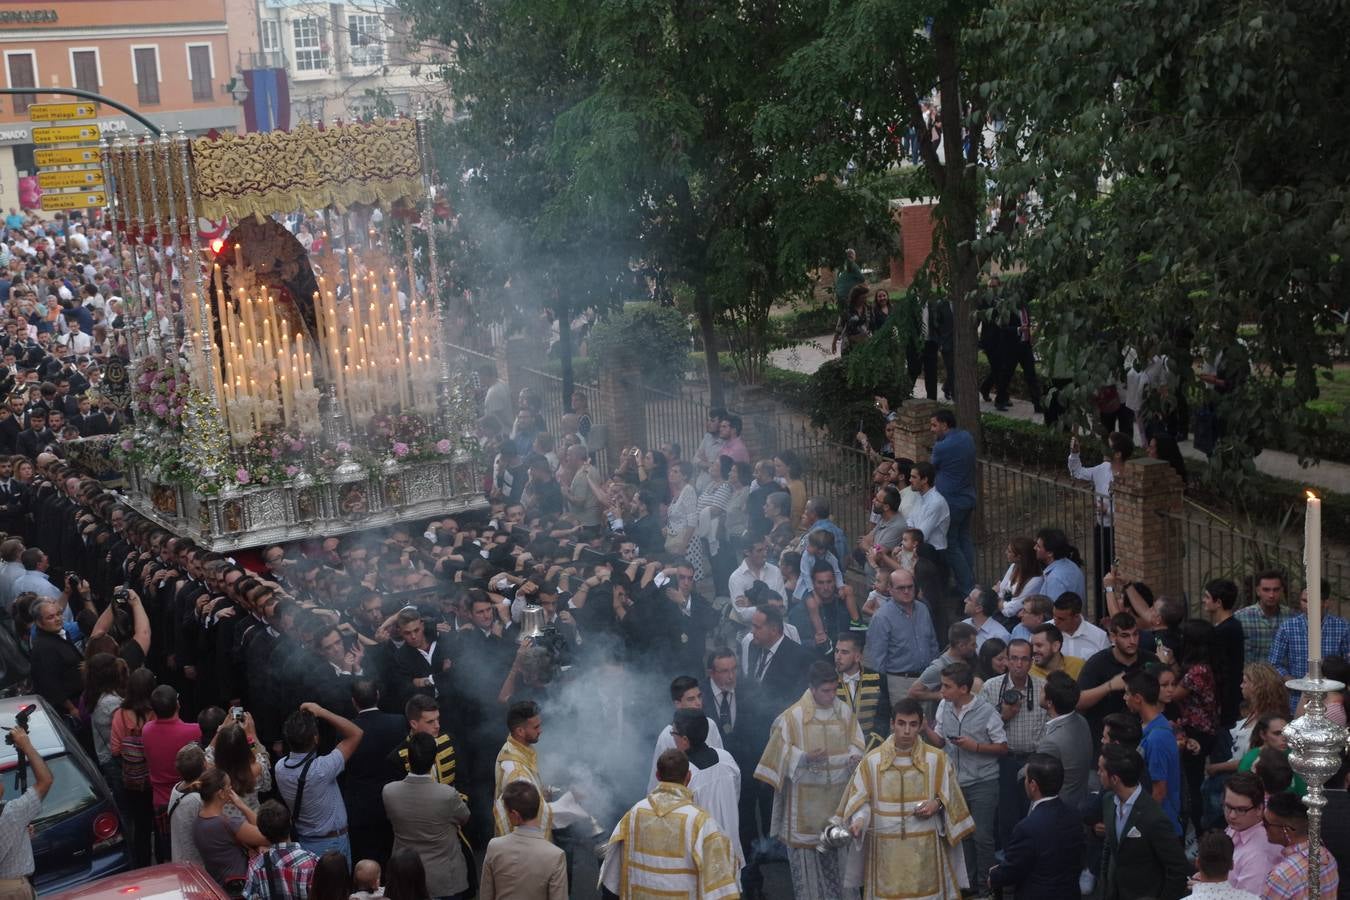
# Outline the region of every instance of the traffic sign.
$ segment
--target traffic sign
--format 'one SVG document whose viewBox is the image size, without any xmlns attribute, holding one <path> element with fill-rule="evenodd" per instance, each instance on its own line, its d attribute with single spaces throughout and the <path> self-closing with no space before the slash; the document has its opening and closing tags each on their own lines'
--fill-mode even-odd
<svg viewBox="0 0 1350 900">
<path fill-rule="evenodd" d="M 56 171 L 40 171 L 37 176 L 39 186 L 45 190 L 68 188 L 102 187 L 104 183 L 104 177 L 101 169 L 84 169 L 80 170 Z"/>
<path fill-rule="evenodd" d="M 43 194 L 40 199 L 41 208 L 45 211 L 71 210 L 102 206 L 106 205 L 106 194 L 102 191 L 93 191 L 80 193 Z"/>
<path fill-rule="evenodd" d="M 95 124 L 85 125 L 42 127 L 36 127 L 32 129 L 32 140 L 34 144 L 50 144 L 87 141 L 98 141 L 101 136 L 101 128 Z"/>
<path fill-rule="evenodd" d="M 35 163 L 40 167 L 92 164 L 101 164 L 101 148 L 72 148 L 70 149 L 42 149 L 34 151 Z"/>
<path fill-rule="evenodd" d="M 58 103 L 36 104 L 30 105 L 28 109 L 29 120 L 33 122 L 49 122 L 82 120 L 95 118 L 97 114 L 97 104 L 90 102 L 82 103 Z"/>
</svg>

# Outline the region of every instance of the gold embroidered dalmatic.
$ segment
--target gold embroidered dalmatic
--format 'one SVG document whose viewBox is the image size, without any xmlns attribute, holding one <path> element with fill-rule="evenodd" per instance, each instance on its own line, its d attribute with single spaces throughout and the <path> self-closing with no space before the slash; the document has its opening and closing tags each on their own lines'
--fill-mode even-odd
<svg viewBox="0 0 1350 900">
<path fill-rule="evenodd" d="M 505 786 L 515 781 L 525 781 L 531 784 L 538 790 L 540 798 L 540 816 L 539 823 L 547 839 L 551 839 L 551 832 L 553 824 L 552 813 L 543 781 L 539 774 L 536 750 L 531 746 L 519 743 L 513 737 L 509 737 L 496 758 L 494 781 L 494 821 L 496 837 L 513 832 L 502 799 L 502 793 Z"/>
<path fill-rule="evenodd" d="M 753 777 L 775 788 L 771 833 L 792 848 L 816 848 L 820 833 L 835 813 L 852 771 L 852 763 L 864 755 L 865 743 L 856 716 L 848 703 L 837 698 L 824 718 L 817 716 L 817 706 L 809 690 L 775 720 L 768 743 Z M 820 750 L 827 751 L 827 759 L 817 764 L 808 763 L 807 755 Z"/>
<path fill-rule="evenodd" d="M 918 740 L 908 758 L 899 756 L 892 736 L 866 755 L 856 769 L 837 811 L 846 824 L 862 824 L 865 829 L 862 882 L 864 900 L 958 900 L 966 873 L 960 842 L 974 831 L 974 824 L 946 754 Z M 938 797 L 944 806 L 939 813 L 925 819 L 914 815 L 919 804 Z"/>
<path fill-rule="evenodd" d="M 624 900 L 727 900 L 740 897 L 730 839 L 720 831 L 712 817 L 693 803 L 693 795 L 685 785 L 661 781 L 655 790 L 629 810 L 619 822 L 609 840 L 609 850 L 600 872 L 600 883 Z"/>
</svg>

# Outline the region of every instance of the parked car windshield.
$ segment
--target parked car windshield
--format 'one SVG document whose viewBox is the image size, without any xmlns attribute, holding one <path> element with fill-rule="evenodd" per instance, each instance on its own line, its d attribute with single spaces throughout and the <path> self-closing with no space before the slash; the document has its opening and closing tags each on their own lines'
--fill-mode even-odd
<svg viewBox="0 0 1350 900">
<path fill-rule="evenodd" d="M 41 813 L 34 823 L 38 826 L 61 819 L 98 803 L 98 795 L 79 766 L 68 755 L 48 759 L 47 763 L 53 773 L 53 786 L 44 799 Z M 4 786 L 3 801 L 15 800 L 21 795 L 17 783 L 17 766 L 0 773 Z M 28 785 L 32 785 L 34 780 L 30 769 L 28 773 Z"/>
</svg>

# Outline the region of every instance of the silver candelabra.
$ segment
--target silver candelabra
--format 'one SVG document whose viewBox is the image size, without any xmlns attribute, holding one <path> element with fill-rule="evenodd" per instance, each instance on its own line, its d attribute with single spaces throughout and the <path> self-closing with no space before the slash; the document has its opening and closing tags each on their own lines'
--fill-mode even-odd
<svg viewBox="0 0 1350 900">
<path fill-rule="evenodd" d="M 1325 717 L 1325 698 L 1327 694 L 1343 690 L 1345 684 L 1321 677 L 1321 660 L 1310 660 L 1306 677 L 1289 681 L 1285 685 L 1292 691 L 1299 691 L 1306 699 L 1304 714 L 1288 724 L 1285 731 L 1290 750 L 1289 757 L 1292 767 L 1307 783 L 1308 790 L 1303 802 L 1308 809 L 1309 829 L 1308 877 L 1308 900 L 1319 900 L 1321 893 L 1321 818 L 1326 802 L 1324 785 L 1340 768 L 1347 741 L 1347 729 Z"/>
</svg>

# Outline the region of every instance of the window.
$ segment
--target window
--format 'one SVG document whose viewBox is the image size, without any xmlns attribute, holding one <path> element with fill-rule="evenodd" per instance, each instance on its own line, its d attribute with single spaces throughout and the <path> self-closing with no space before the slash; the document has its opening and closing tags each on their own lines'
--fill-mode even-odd
<svg viewBox="0 0 1350 900">
<path fill-rule="evenodd" d="M 81 90 L 98 91 L 101 84 L 99 69 L 98 51 L 94 48 L 85 50 L 71 50 L 71 64 L 75 86 Z"/>
<path fill-rule="evenodd" d="M 378 15 L 368 14 L 352 14 L 347 16 L 351 64 L 355 66 L 378 66 L 384 63 L 384 44 L 383 23 Z"/>
<path fill-rule="evenodd" d="M 159 86 L 160 72 L 157 46 L 132 48 L 133 58 L 133 76 L 136 83 L 138 102 L 143 105 L 154 105 L 160 102 Z"/>
<path fill-rule="evenodd" d="M 5 52 L 8 75 L 8 84 L 10 88 L 37 87 L 34 57 L 31 52 Z M 38 102 L 35 94 L 18 94 L 13 96 L 14 108 L 15 113 L 24 113 L 31 104 Z"/>
<path fill-rule="evenodd" d="M 210 101 L 213 97 L 213 89 L 212 84 L 213 68 L 211 54 L 211 48 L 209 44 L 196 44 L 187 46 L 189 72 L 192 88 L 192 96 L 194 101 Z"/>
<path fill-rule="evenodd" d="M 322 71 L 328 67 L 328 51 L 323 42 L 323 21 L 318 17 L 298 17 L 291 20 L 292 32 L 295 51 L 295 60 L 296 70 L 302 72 Z"/>
<path fill-rule="evenodd" d="M 273 53 L 281 50 L 280 24 L 277 20 L 265 19 L 260 22 L 262 51 L 266 53 Z"/>
</svg>

